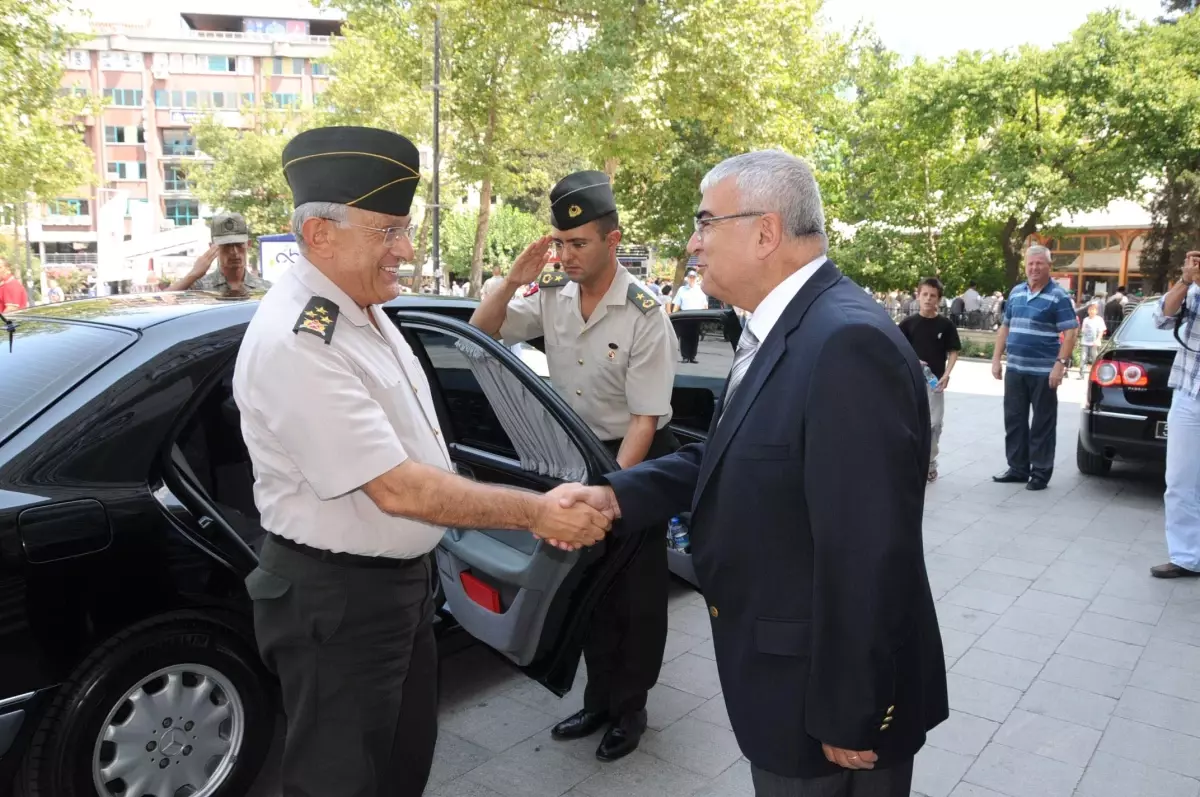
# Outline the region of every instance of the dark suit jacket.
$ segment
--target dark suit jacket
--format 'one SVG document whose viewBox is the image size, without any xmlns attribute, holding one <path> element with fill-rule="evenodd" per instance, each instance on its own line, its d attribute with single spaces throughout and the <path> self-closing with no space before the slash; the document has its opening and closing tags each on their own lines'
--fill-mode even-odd
<svg viewBox="0 0 1200 797">
<path fill-rule="evenodd" d="M 815 777 L 841 770 L 824 759 L 821 742 L 848 749 L 877 751 L 880 769 L 916 754 L 928 730 L 949 716 L 941 640 L 923 557 L 922 516 L 930 447 L 930 421 L 924 379 L 913 349 L 871 297 L 827 261 L 800 290 L 759 349 L 724 418 L 711 430 L 707 443 L 688 446 L 673 455 L 609 475 L 628 529 L 644 528 L 690 508 L 692 558 L 709 608 L 718 667 L 733 728 L 744 755 L 756 766 L 786 777 Z"/>
</svg>

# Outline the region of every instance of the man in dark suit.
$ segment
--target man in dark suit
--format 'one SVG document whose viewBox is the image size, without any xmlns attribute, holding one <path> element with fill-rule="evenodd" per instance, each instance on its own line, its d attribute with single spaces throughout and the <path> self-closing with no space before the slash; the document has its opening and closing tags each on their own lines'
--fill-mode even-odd
<svg viewBox="0 0 1200 797">
<path fill-rule="evenodd" d="M 941 641 L 923 556 L 921 525 L 931 435 L 926 390 L 917 356 L 884 311 L 828 260 L 820 193 L 806 163 L 782 152 L 754 152 L 727 160 L 707 175 L 689 251 L 697 256 L 710 294 L 751 312 L 707 442 L 608 476 L 608 487 L 578 487 L 563 503 L 581 500 L 624 520 L 624 529 L 643 529 L 690 508 L 692 557 L 710 612 L 717 662 L 733 729 L 752 770 L 757 795 L 768 797 L 909 797 L 914 757 L 931 729 L 949 716 Z"/>
</svg>

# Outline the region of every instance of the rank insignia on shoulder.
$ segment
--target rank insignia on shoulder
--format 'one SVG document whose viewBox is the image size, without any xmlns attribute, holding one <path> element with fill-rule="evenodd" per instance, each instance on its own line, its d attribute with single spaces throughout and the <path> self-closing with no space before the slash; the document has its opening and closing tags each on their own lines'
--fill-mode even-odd
<svg viewBox="0 0 1200 797">
<path fill-rule="evenodd" d="M 526 287 L 522 295 L 524 299 L 525 298 L 535 295 L 539 291 L 539 287 L 537 282 Z"/>
<path fill-rule="evenodd" d="M 542 274 L 538 279 L 538 283 L 541 287 L 546 288 L 560 287 L 566 284 L 569 280 L 565 273 L 561 271 L 550 271 Z"/>
<path fill-rule="evenodd" d="M 327 345 L 331 342 L 335 326 L 340 310 L 336 304 L 320 296 L 314 296 L 309 300 L 293 328 L 294 334 L 303 331 L 321 337 Z"/>
<path fill-rule="evenodd" d="M 637 283 L 630 285 L 627 294 L 628 299 L 640 309 L 645 315 L 660 305 L 653 295 L 643 286 Z"/>
</svg>

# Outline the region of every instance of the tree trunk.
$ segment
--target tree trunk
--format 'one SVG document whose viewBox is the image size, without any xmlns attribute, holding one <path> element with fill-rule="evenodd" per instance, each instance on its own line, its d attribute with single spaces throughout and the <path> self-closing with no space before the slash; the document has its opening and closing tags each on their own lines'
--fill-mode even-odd
<svg viewBox="0 0 1200 797">
<path fill-rule="evenodd" d="M 672 287 L 672 298 L 683 284 L 686 275 L 687 265 L 690 256 L 686 251 L 677 258 Z"/>
<path fill-rule="evenodd" d="M 1018 219 L 1014 216 L 1010 216 L 1005 223 L 1000 234 L 1000 241 L 1004 257 L 1006 282 L 1008 290 L 1015 286 L 1020 280 L 1020 268 L 1022 261 L 1022 249 L 1025 241 L 1037 230 L 1041 215 L 1041 209 L 1035 209 L 1018 228 Z"/>
<path fill-rule="evenodd" d="M 492 183 L 490 178 L 486 178 L 481 182 L 480 195 L 480 207 L 478 212 L 476 232 L 472 254 L 470 276 L 470 288 L 469 295 L 474 298 L 479 296 L 482 283 L 482 275 L 483 257 L 490 217 Z"/>
<path fill-rule="evenodd" d="M 614 157 L 610 157 L 605 160 L 604 171 L 611 181 L 615 181 L 615 176 L 619 166 L 619 160 Z"/>
<path fill-rule="evenodd" d="M 1162 231 L 1161 244 L 1151 270 L 1155 292 L 1164 292 L 1175 259 L 1176 241 L 1180 218 L 1180 199 L 1181 187 L 1175 175 L 1169 175 L 1164 190 L 1166 194 L 1166 216 Z"/>
</svg>

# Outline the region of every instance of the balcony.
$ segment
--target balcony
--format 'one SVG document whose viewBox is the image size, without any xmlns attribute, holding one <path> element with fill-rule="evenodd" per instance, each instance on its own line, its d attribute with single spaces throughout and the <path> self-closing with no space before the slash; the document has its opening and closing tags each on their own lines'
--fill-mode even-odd
<svg viewBox="0 0 1200 797">
<path fill-rule="evenodd" d="M 90 228 L 92 222 L 89 215 L 73 215 L 47 214 L 40 219 L 42 226 L 70 226 Z"/>
<path fill-rule="evenodd" d="M 45 265 L 49 266 L 72 265 L 95 265 L 98 261 L 98 253 L 81 253 L 46 253 L 44 261 Z"/>
</svg>

